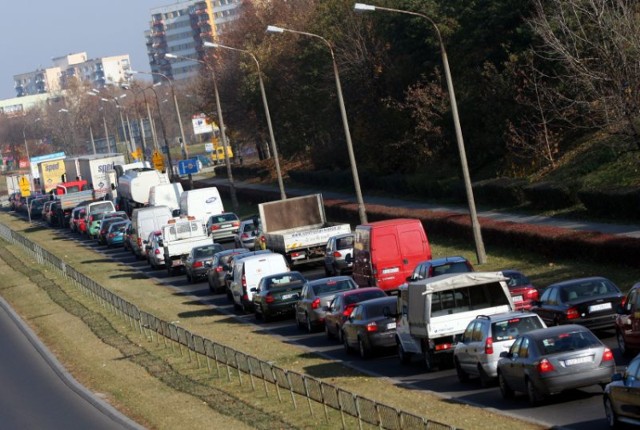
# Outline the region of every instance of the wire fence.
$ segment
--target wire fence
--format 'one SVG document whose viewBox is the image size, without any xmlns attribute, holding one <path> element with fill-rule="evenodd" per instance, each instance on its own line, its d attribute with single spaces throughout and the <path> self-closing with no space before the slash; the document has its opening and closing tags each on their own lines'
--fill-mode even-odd
<svg viewBox="0 0 640 430">
<path fill-rule="evenodd" d="M 326 423 L 330 422 L 329 410 L 339 411 L 342 429 L 348 427 L 347 418 L 357 420 L 360 430 L 364 424 L 390 430 L 434 429 L 453 430 L 453 426 L 425 418 L 358 395 L 310 376 L 281 368 L 273 364 L 202 337 L 172 323 L 140 310 L 136 306 L 103 287 L 59 258 L 5 225 L 0 223 L 0 237 L 10 243 L 18 245 L 34 257 L 40 265 L 47 265 L 72 282 L 76 288 L 128 322 L 131 327 L 152 340 L 168 342 L 174 351 L 177 345 L 181 355 L 183 346 L 189 355 L 189 360 L 194 354 L 198 367 L 206 365 L 211 372 L 215 371 L 219 377 L 224 377 L 230 382 L 236 379 L 240 385 L 250 384 L 254 391 L 263 390 L 267 398 L 275 388 L 279 402 L 291 401 L 295 409 L 305 407 L 313 417 L 314 413 L 313 403 L 321 405 Z M 301 397 L 307 405 L 298 404 Z"/>
</svg>

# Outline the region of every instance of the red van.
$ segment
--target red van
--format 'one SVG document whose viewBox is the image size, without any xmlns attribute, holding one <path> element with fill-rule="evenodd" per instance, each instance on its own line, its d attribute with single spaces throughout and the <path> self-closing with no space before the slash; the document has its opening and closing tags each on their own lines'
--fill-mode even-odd
<svg viewBox="0 0 640 430">
<path fill-rule="evenodd" d="M 416 219 L 391 219 L 357 226 L 355 232 L 353 278 L 360 287 L 378 287 L 388 292 L 397 290 L 400 285 L 406 282 L 406 278 L 411 275 L 418 262 L 431 259 L 432 255 L 427 236 L 420 220 Z"/>
</svg>

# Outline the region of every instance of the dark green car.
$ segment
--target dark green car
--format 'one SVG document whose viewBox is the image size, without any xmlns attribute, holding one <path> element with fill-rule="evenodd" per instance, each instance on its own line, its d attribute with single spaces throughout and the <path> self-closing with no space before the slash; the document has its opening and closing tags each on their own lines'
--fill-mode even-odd
<svg viewBox="0 0 640 430">
<path fill-rule="evenodd" d="M 252 289 L 253 295 L 253 302 L 256 319 L 261 319 L 266 322 L 276 315 L 293 315 L 295 311 L 294 307 L 299 298 L 300 293 L 306 280 L 304 276 L 299 272 L 295 271 L 290 271 L 263 277 L 258 284 L 257 288 Z"/>
</svg>

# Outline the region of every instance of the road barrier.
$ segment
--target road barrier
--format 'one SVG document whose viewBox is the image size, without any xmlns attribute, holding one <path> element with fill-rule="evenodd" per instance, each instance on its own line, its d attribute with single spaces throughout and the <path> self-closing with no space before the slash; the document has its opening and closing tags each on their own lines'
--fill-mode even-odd
<svg viewBox="0 0 640 430">
<path fill-rule="evenodd" d="M 194 354 L 199 369 L 201 358 L 205 361 L 209 371 L 214 372 L 210 362 L 213 360 L 218 377 L 226 377 L 229 382 L 237 377 L 239 384 L 243 385 L 249 382 L 253 390 L 264 390 L 266 396 L 270 395 L 269 386 L 275 389 L 279 402 L 287 402 L 289 396 L 295 409 L 305 406 L 313 417 L 314 413 L 312 402 L 322 405 L 326 422 L 330 422 L 328 407 L 340 413 L 342 429 L 348 427 L 346 417 L 356 418 L 360 429 L 366 424 L 383 429 L 396 430 L 429 429 L 455 430 L 453 426 L 418 416 L 358 395 L 310 376 L 281 368 L 273 364 L 202 337 L 172 323 L 160 319 L 146 312 L 140 310 L 133 304 L 118 296 L 66 263 L 61 259 L 7 226 L 0 223 L 0 237 L 9 243 L 17 245 L 33 256 L 40 265 L 45 265 L 55 270 L 73 283 L 76 288 L 128 322 L 131 327 L 153 341 L 160 342 L 161 336 L 166 347 L 167 340 L 171 341 L 170 347 L 174 350 L 177 344 L 181 356 L 183 346 L 189 355 Z M 297 404 L 300 397 L 307 401 L 307 406 Z M 263 381 L 262 389 L 256 385 L 256 379 Z"/>
</svg>

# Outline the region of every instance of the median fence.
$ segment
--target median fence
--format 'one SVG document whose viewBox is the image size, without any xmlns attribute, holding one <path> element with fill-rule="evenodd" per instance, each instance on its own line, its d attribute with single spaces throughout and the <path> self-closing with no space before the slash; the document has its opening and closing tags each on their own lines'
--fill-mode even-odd
<svg viewBox="0 0 640 430">
<path fill-rule="evenodd" d="M 39 264 L 48 266 L 63 275 L 85 294 L 128 322 L 131 327 L 152 340 L 161 341 L 173 350 L 178 349 L 180 354 L 186 348 L 190 361 L 193 354 L 199 367 L 206 365 L 211 373 L 216 370 L 218 377 L 235 380 L 241 385 L 249 384 L 254 391 L 263 390 L 267 398 L 275 392 L 279 402 L 291 402 L 295 408 L 304 408 L 314 415 L 313 403 L 321 405 L 325 421 L 330 422 L 329 410 L 339 412 L 342 428 L 351 427 L 352 420 L 356 419 L 361 430 L 364 425 L 393 430 L 428 429 L 454 429 L 453 426 L 424 418 L 355 394 L 310 376 L 287 370 L 221 344 L 212 341 L 138 309 L 135 305 L 116 295 L 35 243 L 0 223 L 0 237 L 10 243 L 19 245 L 34 257 Z"/>
</svg>

